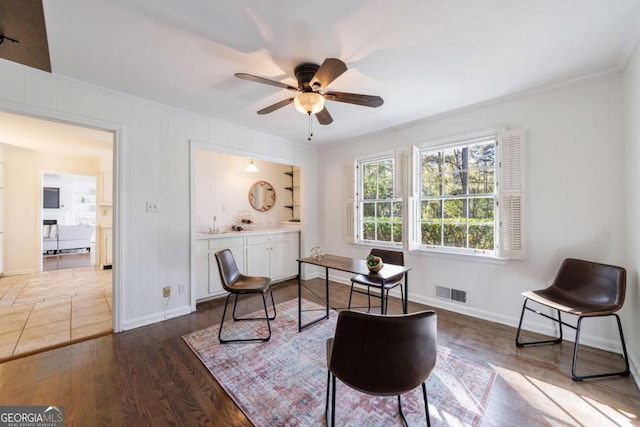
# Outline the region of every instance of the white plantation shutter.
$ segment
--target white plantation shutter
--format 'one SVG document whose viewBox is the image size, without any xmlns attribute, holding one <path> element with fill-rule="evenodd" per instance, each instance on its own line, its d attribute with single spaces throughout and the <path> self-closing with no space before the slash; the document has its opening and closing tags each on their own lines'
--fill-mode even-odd
<svg viewBox="0 0 640 427">
<path fill-rule="evenodd" d="M 395 157 L 394 184 L 394 197 L 398 198 L 411 197 L 417 197 L 419 189 L 419 176 L 418 174 L 420 157 L 419 148 L 412 146 L 407 149 L 396 149 L 394 153 Z"/>
<path fill-rule="evenodd" d="M 499 219 L 499 230 L 500 236 L 498 248 L 499 256 L 512 259 L 524 259 L 526 255 L 525 222 L 525 141 L 524 129 L 504 130 L 500 132 L 498 141 L 499 163 L 498 187 L 499 195 L 498 205 Z"/>
<path fill-rule="evenodd" d="M 409 251 L 418 250 L 420 246 L 420 230 L 419 226 L 420 222 L 420 199 L 417 197 L 408 197 L 403 200 L 403 205 L 404 211 L 403 220 L 404 222 L 403 227 L 405 234 L 403 244 L 403 249 Z"/>
<path fill-rule="evenodd" d="M 355 162 L 352 162 L 345 164 L 344 183 L 345 211 L 344 237 L 347 242 L 352 243 L 356 242 L 357 235 L 356 230 L 356 210 L 357 206 L 356 189 L 356 173 L 357 167 Z"/>
<path fill-rule="evenodd" d="M 402 198 L 403 210 L 403 249 L 408 251 L 419 249 L 420 238 L 419 233 L 419 228 L 420 202 L 418 198 L 419 184 L 419 169 L 420 153 L 418 147 L 412 146 L 410 148 L 404 149 L 396 149 L 395 154 L 394 187 L 394 197 L 398 198 Z"/>
</svg>

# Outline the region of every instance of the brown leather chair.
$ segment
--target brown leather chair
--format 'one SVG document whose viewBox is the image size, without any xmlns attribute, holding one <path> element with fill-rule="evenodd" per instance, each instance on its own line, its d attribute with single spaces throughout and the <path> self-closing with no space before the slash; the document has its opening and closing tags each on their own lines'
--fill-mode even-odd
<svg viewBox="0 0 640 427">
<path fill-rule="evenodd" d="M 382 285 L 382 281 L 374 277 L 360 274 L 352 277 L 351 282 L 352 282 L 348 305 L 349 310 L 351 307 L 352 294 L 355 292 L 364 294 L 365 292 L 353 287 L 356 283 L 367 287 L 368 308 L 367 312 L 370 312 L 371 306 L 371 296 L 381 299 L 381 314 L 387 314 L 388 291 L 400 285 L 401 299 L 403 307 L 403 312 L 406 312 L 406 302 L 402 285 L 403 283 L 404 274 L 401 274 L 385 281 L 384 286 Z M 370 255 L 380 257 L 384 263 L 386 263 L 404 266 L 404 257 L 402 251 L 397 251 L 374 248 L 370 251 Z M 371 287 L 380 289 L 380 295 L 370 293 Z"/>
<path fill-rule="evenodd" d="M 328 375 L 325 413 L 328 422 L 329 399 L 331 402 L 331 425 L 335 425 L 336 378 L 352 388 L 364 393 L 380 396 L 397 396 L 399 413 L 406 425 L 406 419 L 402 411 L 401 395 L 422 385 L 427 425 L 430 425 L 428 402 L 425 382 L 435 366 L 437 354 L 437 317 L 434 311 L 429 310 L 405 315 L 387 316 L 350 311 L 339 312 L 334 338 L 326 340 Z"/>
<path fill-rule="evenodd" d="M 562 325 L 566 326 L 576 330 L 572 368 L 572 377 L 574 381 L 615 376 L 628 376 L 630 372 L 627 352 L 620 319 L 616 313 L 623 305 L 625 297 L 626 281 L 626 272 L 624 268 L 615 266 L 575 259 L 565 259 L 560 268 L 552 285 L 546 289 L 526 292 L 521 293 L 525 298 L 516 336 L 516 346 L 521 347 L 535 345 L 561 343 L 563 338 Z M 580 376 L 576 374 L 581 323 L 584 318 L 616 316 L 621 342 L 625 367 L 623 371 Z M 559 337 L 551 340 L 528 342 L 520 342 L 520 336 L 525 310 L 531 311 L 543 316 L 559 324 Z M 548 307 L 557 311 L 557 319 L 526 306 L 530 300 Z M 577 326 L 565 323 L 561 317 L 561 311 L 578 317 Z"/>
<path fill-rule="evenodd" d="M 220 343 L 260 341 L 269 341 L 271 334 L 270 320 L 274 320 L 276 316 L 276 312 L 270 278 L 257 276 L 246 276 L 241 274 L 238 269 L 232 253 L 229 249 L 224 249 L 215 254 L 223 288 L 225 291 L 229 292 L 226 299 L 218 336 Z M 232 317 L 234 321 L 251 320 L 266 320 L 268 328 L 268 335 L 265 337 L 256 337 L 226 340 L 222 338 L 222 331 L 229 299 L 233 295 L 235 295 Z M 235 313 L 237 301 L 239 295 L 250 295 L 253 294 L 259 294 L 261 295 L 266 317 L 237 318 Z M 266 301 L 270 293 L 274 315 L 270 317 L 268 311 Z"/>
</svg>

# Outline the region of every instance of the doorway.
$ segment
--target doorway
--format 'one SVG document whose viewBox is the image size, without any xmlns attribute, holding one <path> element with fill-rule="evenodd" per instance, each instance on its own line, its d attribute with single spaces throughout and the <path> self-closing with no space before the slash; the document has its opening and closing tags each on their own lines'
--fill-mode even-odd
<svg viewBox="0 0 640 427">
<path fill-rule="evenodd" d="M 42 218 L 43 222 L 42 243 L 42 271 L 47 271 L 86 267 L 96 266 L 96 226 L 97 184 L 96 176 L 92 175 L 60 174 L 56 173 L 42 173 Z"/>
<path fill-rule="evenodd" d="M 114 311 L 112 294 L 114 289 L 113 270 L 102 269 L 101 258 L 101 226 L 111 230 L 112 216 L 112 178 L 115 133 L 24 116 L 0 111 L 0 136 L 5 183 L 3 192 L 4 202 L 0 209 L 4 214 L 4 235 L 6 246 L 13 249 L 1 254 L 4 264 L 0 277 L 0 288 L 5 291 L 0 302 L 0 323 L 7 325 L 0 334 L 0 361 L 9 359 L 101 335 L 113 333 Z M 72 251 L 88 254 L 91 260 L 89 266 L 47 271 L 42 271 L 45 235 L 49 237 L 56 236 L 55 254 L 60 260 Z M 59 240 L 64 240 L 57 229 L 52 233 L 53 224 L 91 227 L 90 235 L 77 235 L 65 246 L 58 246 Z M 44 173 L 61 176 L 76 176 L 73 186 L 78 191 L 63 191 L 67 184 L 46 180 Z M 44 187 L 56 189 L 49 193 L 45 204 Z M 68 204 L 74 207 L 67 212 L 60 209 Z M 108 196 L 101 194 L 108 188 Z M 57 201 L 58 208 L 52 208 Z"/>
</svg>

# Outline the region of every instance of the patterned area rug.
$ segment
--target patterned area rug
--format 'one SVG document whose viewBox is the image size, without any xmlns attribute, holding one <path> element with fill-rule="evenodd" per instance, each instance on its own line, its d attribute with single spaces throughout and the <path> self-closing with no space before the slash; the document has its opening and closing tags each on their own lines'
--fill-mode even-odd
<svg viewBox="0 0 640 427">
<path fill-rule="evenodd" d="M 330 318 L 298 333 L 297 299 L 277 305 L 277 318 L 272 323 L 272 336 L 270 342 L 220 344 L 217 337 L 219 324 L 182 337 L 188 345 L 251 421 L 257 426 L 316 426 L 325 424 L 325 406 L 327 379 L 325 341 L 334 334 L 337 313 L 332 311 Z M 436 368 L 427 381 L 427 389 L 432 426 L 476 426 L 481 419 L 496 376 L 494 371 L 486 367 L 457 358 L 446 347 L 439 347 Z M 402 425 L 395 397 L 377 397 L 360 393 L 337 381 L 336 400 L 336 424 L 341 425 L 378 426 Z M 421 389 L 419 388 L 402 396 L 403 408 L 410 425 L 426 425 Z M 256 334 L 266 334 L 266 325 L 264 321 L 246 322 L 227 321 L 222 336 Z M 322 308 L 310 302 L 304 301 L 304 308 Z"/>
</svg>

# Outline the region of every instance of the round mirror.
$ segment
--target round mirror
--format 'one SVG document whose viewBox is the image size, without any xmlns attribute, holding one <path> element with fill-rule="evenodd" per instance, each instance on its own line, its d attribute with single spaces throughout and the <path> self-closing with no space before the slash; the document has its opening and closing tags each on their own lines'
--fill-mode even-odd
<svg viewBox="0 0 640 427">
<path fill-rule="evenodd" d="M 259 181 L 254 183 L 249 190 L 248 198 L 250 203 L 253 208 L 259 211 L 269 211 L 275 204 L 276 198 L 276 194 L 275 190 L 271 184 L 265 181 Z"/>
</svg>

